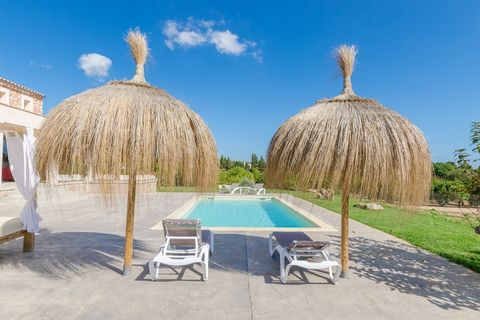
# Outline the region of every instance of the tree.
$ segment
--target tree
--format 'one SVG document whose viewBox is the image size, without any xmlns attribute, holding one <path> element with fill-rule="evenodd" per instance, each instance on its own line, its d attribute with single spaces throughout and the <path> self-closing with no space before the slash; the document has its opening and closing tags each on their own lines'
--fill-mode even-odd
<svg viewBox="0 0 480 320">
<path fill-rule="evenodd" d="M 433 165 L 434 171 L 434 175 L 439 178 L 443 178 L 446 179 L 449 174 L 453 171 L 457 169 L 457 166 L 452 162 L 435 162 Z"/>
<path fill-rule="evenodd" d="M 257 164 L 257 168 L 263 171 L 265 168 L 265 164 L 266 166 L 265 160 L 263 156 L 261 156 L 260 159 Z"/>
<path fill-rule="evenodd" d="M 454 154 L 458 167 L 464 167 L 469 169 L 473 168 L 471 162 L 475 162 L 480 160 L 479 158 L 474 158 L 476 159 L 471 160 L 471 154 L 464 148 L 460 149 L 456 149 Z M 470 138 L 471 146 L 471 151 L 476 154 L 477 157 L 480 156 L 480 121 L 472 122 L 471 129 L 471 134 Z"/>
<path fill-rule="evenodd" d="M 457 166 L 463 169 L 470 169 L 472 168 L 470 164 L 470 155 L 465 148 L 460 148 L 462 149 L 456 149 L 454 152 L 454 156 L 456 160 Z"/>
<path fill-rule="evenodd" d="M 223 155 L 220 156 L 220 175 L 219 179 L 221 184 L 239 183 L 243 177 L 257 183 L 264 183 L 265 177 L 264 178 L 265 160 L 263 156 L 259 157 L 254 153 L 252 153 L 251 158 L 251 163 L 240 161 L 232 161 L 230 158 Z"/>
<path fill-rule="evenodd" d="M 255 180 L 253 173 L 240 166 L 236 166 L 231 168 L 227 170 L 223 170 L 220 172 L 219 181 L 220 179 L 220 184 L 226 184 L 239 183 L 242 179 L 243 178 L 247 178 L 252 181 L 256 181 Z"/>
<path fill-rule="evenodd" d="M 434 179 L 432 186 L 432 193 L 435 200 L 442 206 L 446 205 L 451 201 L 455 202 L 460 206 L 464 205 L 464 201 L 468 200 L 470 195 L 468 192 L 468 189 L 466 185 L 460 181 L 453 181 L 441 179 Z"/>
<path fill-rule="evenodd" d="M 258 158 L 256 154 L 254 152 L 251 156 L 251 164 L 252 168 L 256 168 L 258 163 Z"/>
<path fill-rule="evenodd" d="M 478 208 L 480 204 L 480 168 L 474 169 L 473 163 L 480 160 L 480 121 L 472 122 L 470 141 L 471 152 L 466 149 L 459 149 L 455 151 L 455 156 L 457 164 L 464 172 L 466 178 L 465 181 L 465 188 L 469 195 L 468 199 L 470 205 L 477 207 L 477 212 L 474 217 L 464 214 L 465 218 L 475 231 L 480 234 L 480 208 Z"/>
<path fill-rule="evenodd" d="M 225 168 L 225 158 L 222 154 L 220 157 L 220 168 L 223 169 Z"/>
<path fill-rule="evenodd" d="M 257 184 L 258 183 L 264 183 L 265 181 L 264 172 L 260 170 L 257 168 L 252 168 L 252 173 Z"/>
<path fill-rule="evenodd" d="M 472 145 L 473 146 L 472 151 L 477 153 L 480 154 L 480 121 L 476 121 L 478 122 L 473 122 L 471 128 L 471 137 L 470 137 Z M 472 161 L 476 161 L 480 160 L 480 159 L 476 159 Z"/>
</svg>

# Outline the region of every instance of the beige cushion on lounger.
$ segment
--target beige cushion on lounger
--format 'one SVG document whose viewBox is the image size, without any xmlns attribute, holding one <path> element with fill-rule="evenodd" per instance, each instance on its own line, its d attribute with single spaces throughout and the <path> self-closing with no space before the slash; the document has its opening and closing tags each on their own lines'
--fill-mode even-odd
<svg viewBox="0 0 480 320">
<path fill-rule="evenodd" d="M 322 250 L 326 248 L 331 244 L 330 242 L 320 241 L 295 241 L 287 247 L 290 250 L 298 249 L 305 250 Z"/>
<path fill-rule="evenodd" d="M 272 235 L 282 247 L 286 248 L 290 245 L 295 241 L 313 241 L 308 235 L 302 232 L 273 232 Z"/>
<path fill-rule="evenodd" d="M 0 217 L 0 237 L 2 237 L 23 230 L 23 225 L 19 217 Z"/>
<path fill-rule="evenodd" d="M 331 244 L 330 242 L 320 241 L 315 241 L 311 239 L 308 235 L 302 232 L 275 232 L 271 235 L 276 238 L 277 242 L 283 247 L 289 250 L 297 249 L 310 250 L 321 250 L 327 247 Z"/>
</svg>

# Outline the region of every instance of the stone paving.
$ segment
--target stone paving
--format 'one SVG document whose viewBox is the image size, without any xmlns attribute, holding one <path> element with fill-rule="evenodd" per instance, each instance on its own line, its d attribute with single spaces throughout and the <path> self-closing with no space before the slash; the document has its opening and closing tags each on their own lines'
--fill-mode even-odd
<svg viewBox="0 0 480 320">
<path fill-rule="evenodd" d="M 198 267 L 183 269 L 162 269 L 161 281 L 152 282 L 146 271 L 146 263 L 156 252 L 163 241 L 161 232 L 149 229 L 195 194 L 187 193 L 158 193 L 141 196 L 138 201 L 135 227 L 134 264 L 131 276 L 121 276 L 125 207 L 124 199 L 120 199 L 115 208 L 106 208 L 95 194 L 64 194 L 40 197 L 39 210 L 43 216 L 42 231 L 37 237 L 35 253 L 22 254 L 22 240 L 17 240 L 0 245 L 0 319 L 275 319 L 410 319 L 480 319 L 480 274 L 419 249 L 389 235 L 356 222 L 351 221 L 351 271 L 349 279 L 341 279 L 336 286 L 328 283 L 325 273 L 294 270 L 285 286 L 279 280 L 278 260 L 268 256 L 267 233 L 219 233 L 215 239 L 215 254 L 211 262 L 209 282 L 202 282 Z M 298 199 L 288 196 L 290 201 L 339 229 L 339 215 Z M 313 239 L 334 241 L 330 251 L 334 257 L 338 257 L 339 233 L 310 233 Z M 0 215 L 13 215 L 19 212 L 20 204 L 0 204 Z"/>
</svg>

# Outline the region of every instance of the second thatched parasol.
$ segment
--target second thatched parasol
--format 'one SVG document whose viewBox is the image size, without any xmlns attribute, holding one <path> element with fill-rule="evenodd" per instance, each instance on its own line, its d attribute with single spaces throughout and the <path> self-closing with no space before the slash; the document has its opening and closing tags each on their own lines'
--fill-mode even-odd
<svg viewBox="0 0 480 320">
<path fill-rule="evenodd" d="M 131 267 L 133 248 L 133 232 L 137 175 L 156 175 L 160 185 L 170 186 L 177 184 L 206 188 L 214 186 L 217 179 L 218 164 L 216 146 L 211 133 L 204 121 L 184 104 L 164 91 L 145 82 L 144 73 L 144 65 L 149 53 L 145 35 L 136 30 L 128 32 L 126 39 L 129 45 L 136 64 L 136 73 L 133 79 L 128 81 L 113 81 L 101 87 L 86 91 L 66 99 L 50 112 L 38 135 L 35 158 L 37 169 L 44 178 L 59 171 L 68 174 L 82 173 L 88 174 L 101 183 L 101 190 L 107 193 L 115 192 L 119 189 L 111 186 L 122 175 L 129 175 L 125 243 L 124 274 L 128 274 Z"/>
<path fill-rule="evenodd" d="M 342 276 L 346 277 L 348 269 L 348 229 L 349 198 L 350 194 L 371 199 L 383 200 L 400 204 L 418 204 L 428 199 L 432 174 L 431 159 L 427 141 L 419 129 L 409 121 L 397 113 L 386 108 L 373 99 L 368 99 L 357 96 L 352 89 L 351 78 L 355 62 L 356 48 L 343 45 L 336 50 L 337 61 L 344 78 L 343 92 L 332 99 L 323 99 L 289 119 L 279 128 L 271 140 L 268 152 L 266 172 L 266 180 L 269 187 L 284 188 L 288 182 L 293 180 L 298 188 L 330 188 L 342 191 L 341 244 Z"/>
</svg>

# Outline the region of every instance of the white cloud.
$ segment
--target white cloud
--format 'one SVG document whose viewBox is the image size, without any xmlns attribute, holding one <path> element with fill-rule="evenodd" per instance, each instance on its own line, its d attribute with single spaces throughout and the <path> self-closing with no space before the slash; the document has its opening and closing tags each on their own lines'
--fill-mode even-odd
<svg viewBox="0 0 480 320">
<path fill-rule="evenodd" d="M 224 25 L 225 21 L 198 20 L 191 17 L 185 22 L 178 22 L 173 20 L 169 20 L 165 22 L 162 33 L 165 37 L 165 44 L 169 49 L 174 50 L 177 46 L 185 49 L 205 45 L 211 45 L 215 47 L 218 52 L 222 54 L 238 56 L 243 55 L 247 55 L 252 56 L 257 62 L 262 62 L 262 50 L 258 49 L 255 42 L 242 39 L 236 34 L 227 29 L 220 29 L 219 27 Z"/>
<path fill-rule="evenodd" d="M 232 34 L 228 29 L 224 31 L 212 31 L 210 37 L 210 41 L 216 48 L 220 53 L 235 55 L 239 55 L 244 53 L 247 48 L 247 43 L 241 43 L 238 36 L 236 34 Z"/>
<path fill-rule="evenodd" d="M 78 62 L 78 66 L 84 71 L 86 76 L 90 77 L 101 78 L 107 77 L 109 69 L 112 65 L 112 61 L 107 57 L 100 54 L 94 53 L 90 53 L 86 54 L 83 54 L 79 57 Z"/>
<path fill-rule="evenodd" d="M 169 20 L 169 21 L 166 22 L 163 31 L 164 35 L 168 37 L 166 38 L 170 38 L 175 36 L 179 33 L 178 28 L 178 24 L 174 21 Z"/>
<path fill-rule="evenodd" d="M 192 47 L 200 45 L 206 42 L 206 40 L 205 36 L 200 33 L 193 31 L 183 31 L 178 34 L 178 35 L 176 39 L 177 43 L 185 47 Z"/>
<path fill-rule="evenodd" d="M 47 64 L 37 63 L 31 60 L 30 59 L 29 63 L 31 67 L 46 69 L 52 69 L 55 67 L 49 64 Z"/>
<path fill-rule="evenodd" d="M 206 37 L 200 32 L 191 30 L 189 23 L 181 32 L 179 29 L 179 24 L 171 20 L 166 22 L 164 28 L 163 33 L 166 37 L 165 43 L 169 48 L 173 50 L 176 45 L 187 48 L 197 46 L 202 44 L 207 41 Z M 202 21 L 202 24 L 208 22 Z"/>
<path fill-rule="evenodd" d="M 206 28 L 210 28 L 212 27 L 216 24 L 224 24 L 224 23 L 223 19 L 222 21 L 217 23 L 211 20 L 200 20 L 199 23 L 199 25 Z M 191 17 L 190 19 L 192 19 Z"/>
<path fill-rule="evenodd" d="M 261 63 L 263 62 L 263 50 L 259 49 L 257 49 L 253 51 L 249 54 L 258 62 Z"/>
</svg>

